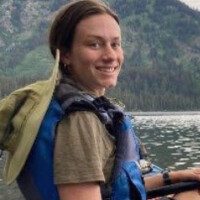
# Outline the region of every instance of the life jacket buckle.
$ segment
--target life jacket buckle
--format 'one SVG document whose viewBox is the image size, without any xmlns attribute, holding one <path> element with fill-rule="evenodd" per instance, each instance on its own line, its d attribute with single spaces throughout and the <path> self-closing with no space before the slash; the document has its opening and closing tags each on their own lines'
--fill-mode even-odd
<svg viewBox="0 0 200 200">
<path fill-rule="evenodd" d="M 143 174 L 145 174 L 151 171 L 152 170 L 151 163 L 150 161 L 144 159 L 140 159 L 142 160 L 139 160 L 139 166 L 142 173 Z"/>
</svg>

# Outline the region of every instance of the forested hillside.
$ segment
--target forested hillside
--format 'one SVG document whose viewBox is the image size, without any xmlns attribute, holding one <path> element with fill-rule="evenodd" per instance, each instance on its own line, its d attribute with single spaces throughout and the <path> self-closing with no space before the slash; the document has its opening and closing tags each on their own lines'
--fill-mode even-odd
<svg viewBox="0 0 200 200">
<path fill-rule="evenodd" d="M 200 12 L 191 9 L 177 0 L 109 0 L 110 4 L 120 16 L 123 35 L 123 44 L 126 60 L 119 81 L 118 87 L 114 90 L 109 92 L 110 96 L 120 99 L 125 103 L 128 110 L 200 110 Z M 38 79 L 47 77 L 53 64 L 47 45 L 48 35 L 48 28 L 54 12 L 61 5 L 67 2 L 66 0 L 0 0 L 0 97 L 4 96 L 14 89 Z"/>
</svg>

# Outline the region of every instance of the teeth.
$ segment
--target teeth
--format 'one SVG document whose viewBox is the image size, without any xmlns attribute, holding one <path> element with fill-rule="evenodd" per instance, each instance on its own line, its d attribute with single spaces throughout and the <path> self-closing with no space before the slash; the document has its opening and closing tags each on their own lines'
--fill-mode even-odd
<svg viewBox="0 0 200 200">
<path fill-rule="evenodd" d="M 109 67 L 111 68 L 99 68 L 97 69 L 103 72 L 114 72 L 115 68 L 113 67 Z"/>
</svg>

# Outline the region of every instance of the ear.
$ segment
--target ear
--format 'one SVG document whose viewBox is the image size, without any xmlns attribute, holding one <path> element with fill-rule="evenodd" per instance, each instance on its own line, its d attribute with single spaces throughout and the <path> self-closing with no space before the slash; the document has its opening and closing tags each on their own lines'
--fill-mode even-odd
<svg viewBox="0 0 200 200">
<path fill-rule="evenodd" d="M 61 52 L 61 60 L 64 65 L 70 65 L 70 57 L 69 52 L 65 53 L 67 52 Z"/>
</svg>

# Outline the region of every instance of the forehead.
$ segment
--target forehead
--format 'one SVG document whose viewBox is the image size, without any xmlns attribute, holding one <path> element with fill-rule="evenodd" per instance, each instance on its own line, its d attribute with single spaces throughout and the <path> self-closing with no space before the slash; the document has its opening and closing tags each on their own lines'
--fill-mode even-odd
<svg viewBox="0 0 200 200">
<path fill-rule="evenodd" d="M 82 38 L 85 37 L 95 36 L 100 37 L 106 38 L 109 37 L 121 38 L 121 32 L 119 24 L 116 21 L 113 17 L 107 14 L 100 14 L 96 15 L 93 15 L 84 19 L 80 21 L 76 28 L 75 34 L 75 38 L 78 34 L 79 38 L 81 36 Z"/>
</svg>

